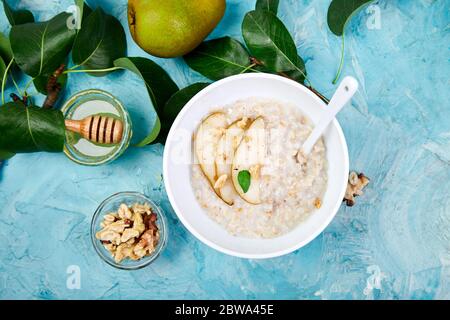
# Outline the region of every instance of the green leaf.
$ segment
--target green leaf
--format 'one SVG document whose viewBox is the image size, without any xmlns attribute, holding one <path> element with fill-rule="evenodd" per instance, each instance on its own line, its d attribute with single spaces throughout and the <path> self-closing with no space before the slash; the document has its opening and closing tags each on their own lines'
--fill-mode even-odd
<svg viewBox="0 0 450 320">
<path fill-rule="evenodd" d="M 339 79 L 343 66 L 344 61 L 345 47 L 345 37 L 344 35 L 346 26 L 351 19 L 351 17 L 357 13 L 361 8 L 372 0 L 333 0 L 330 4 L 328 10 L 327 19 L 328 25 L 330 29 L 334 34 L 338 36 L 342 36 L 341 55 L 339 66 L 335 77 L 332 84 L 336 84 Z"/>
<path fill-rule="evenodd" d="M 12 26 L 28 23 L 34 22 L 34 17 L 32 13 L 30 11 L 26 10 L 18 10 L 14 11 L 5 0 L 2 0 L 4 8 L 5 14 L 9 22 Z"/>
<path fill-rule="evenodd" d="M 156 117 L 155 123 L 150 134 L 148 134 L 146 138 L 136 145 L 138 147 L 143 147 L 149 144 L 154 144 L 162 142 L 160 139 L 161 139 L 162 131 L 162 124 L 160 119 L 158 115 Z M 165 137 L 164 140 L 165 142 Z"/>
<path fill-rule="evenodd" d="M 82 14 L 82 19 L 84 19 L 88 17 L 93 11 L 91 7 L 86 4 L 86 2 L 84 2 Z"/>
<path fill-rule="evenodd" d="M 4 92 L 2 92 L 2 88 L 4 88 L 3 83 L 3 79 L 7 80 L 7 76 L 5 79 L 5 73 L 7 70 L 7 66 L 11 61 L 13 57 L 9 41 L 10 40 L 6 37 L 0 32 L 0 93 L 3 97 Z M 5 85 L 6 87 L 6 82 Z"/>
<path fill-rule="evenodd" d="M 75 37 L 76 31 L 72 30 L 67 27 L 67 21 L 71 15 L 67 13 L 61 13 L 50 20 L 45 22 L 31 23 L 13 26 L 10 33 L 10 41 L 15 60 L 20 69 L 33 78 L 39 76 L 53 73 L 66 59 L 71 49 Z"/>
<path fill-rule="evenodd" d="M 191 68 L 208 78 L 212 80 L 218 80 L 233 75 L 242 73 L 247 71 L 250 64 L 250 58 L 247 51 L 240 42 L 229 37 L 224 37 L 217 39 L 206 41 L 201 44 L 195 50 L 184 57 L 184 59 L 189 66 Z"/>
<path fill-rule="evenodd" d="M 257 0 L 256 5 L 256 10 L 264 10 L 269 11 L 276 15 L 278 10 L 279 2 L 279 0 Z"/>
<path fill-rule="evenodd" d="M 0 32 L 0 57 L 2 57 L 5 63 L 9 63 L 13 57 L 13 55 L 11 47 L 9 40 L 4 34 Z"/>
<path fill-rule="evenodd" d="M 118 59 L 114 62 L 114 66 L 129 70 L 141 77 L 145 82 L 147 88 L 151 99 L 156 111 L 160 112 L 168 100 L 174 93 L 178 91 L 178 87 L 163 68 L 151 60 L 143 57 L 128 57 Z"/>
<path fill-rule="evenodd" d="M 0 136 L 0 150 L 12 153 L 17 153 L 41 151 L 58 152 L 63 150 L 65 135 L 65 130 L 64 117 L 61 111 L 52 109 L 45 109 L 33 106 L 26 107 L 21 103 L 10 102 L 0 107 L 0 132 L 3 132 Z"/>
<path fill-rule="evenodd" d="M 273 72 L 278 72 L 295 71 L 306 76 L 304 70 L 304 62 L 298 55 L 295 44 L 289 32 L 281 20 L 276 17 L 273 13 L 263 10 L 257 10 L 247 13 L 243 20 L 242 31 L 245 42 L 250 51 L 253 56 L 263 63 L 263 65 Z"/>
<path fill-rule="evenodd" d="M 79 8 L 79 12 L 78 12 L 81 18 L 81 20 L 79 23 L 80 26 L 84 20 L 91 14 L 93 10 L 88 6 L 84 0 L 75 0 L 75 5 Z"/>
<path fill-rule="evenodd" d="M 161 116 L 161 121 L 162 121 L 158 138 L 155 142 L 165 144 L 167 136 L 173 123 L 175 119 L 178 114 L 188 101 L 200 91 L 209 85 L 210 83 L 200 83 L 195 83 L 173 94 L 171 98 L 167 102 L 162 111 Z"/>
<path fill-rule="evenodd" d="M 297 68 L 293 70 L 285 71 L 284 74 L 290 78 L 298 82 L 303 83 L 305 82 L 305 79 L 307 74 L 304 62 L 302 58 L 298 56 L 298 59 L 296 63 Z"/>
<path fill-rule="evenodd" d="M 52 75 L 41 75 L 33 79 L 33 82 L 35 87 L 38 92 L 42 94 L 47 95 L 47 88 L 46 88 L 49 78 Z M 61 88 L 63 88 L 67 85 L 68 75 L 63 73 L 58 77 L 57 81 L 61 86 Z"/>
<path fill-rule="evenodd" d="M 2 57 L 0 55 L 0 92 L 2 87 L 3 81 L 3 80 L 7 67 Z"/>
<path fill-rule="evenodd" d="M 200 91 L 209 85 L 211 83 L 206 83 L 198 82 L 200 83 L 195 83 L 191 85 L 180 90 L 171 96 L 171 97 L 167 102 L 162 112 L 162 117 L 164 120 L 168 120 L 172 122 L 174 121 L 178 114 L 187 102 Z"/>
<path fill-rule="evenodd" d="M 328 9 L 327 19 L 328 25 L 330 29 L 335 35 L 339 36 L 343 35 L 346 25 L 350 21 L 352 16 L 356 13 L 365 5 L 374 0 L 333 0 L 330 5 Z"/>
<path fill-rule="evenodd" d="M 121 58 L 114 61 L 114 66 L 126 69 L 138 75 L 144 81 L 150 98 L 157 114 L 157 118 L 155 124 L 149 126 L 149 132 L 143 140 L 136 145 L 138 146 L 144 146 L 155 141 L 155 140 L 158 135 L 161 126 L 159 118 L 165 104 L 174 93 L 178 91 L 178 87 L 166 72 L 166 71 L 150 59 L 139 57 L 130 57 L 126 58 Z"/>
<path fill-rule="evenodd" d="M 7 160 L 11 158 L 16 154 L 8 151 L 6 151 L 0 150 L 0 161 L 3 160 Z"/>
<path fill-rule="evenodd" d="M 249 189 L 251 182 L 251 175 L 249 171 L 247 170 L 243 170 L 238 173 L 238 182 L 242 189 L 245 194 Z"/>
<path fill-rule="evenodd" d="M 126 52 L 127 46 L 125 33 L 121 24 L 116 18 L 106 14 L 101 8 L 97 8 L 94 12 L 91 13 L 83 23 L 81 29 L 78 33 L 75 40 L 72 55 L 74 63 L 81 66 L 86 69 L 91 70 L 106 69 L 114 66 L 114 61 L 122 57 L 126 56 Z"/>
</svg>

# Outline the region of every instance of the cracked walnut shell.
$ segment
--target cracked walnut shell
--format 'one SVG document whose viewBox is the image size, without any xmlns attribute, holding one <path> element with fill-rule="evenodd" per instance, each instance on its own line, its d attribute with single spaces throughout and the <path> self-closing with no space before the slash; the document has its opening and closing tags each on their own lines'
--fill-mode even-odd
<svg viewBox="0 0 450 320">
<path fill-rule="evenodd" d="M 347 206 L 353 206 L 355 203 L 355 197 L 363 194 L 363 189 L 367 186 L 370 181 L 371 180 L 362 173 L 358 174 L 357 173 L 353 171 L 354 172 L 350 172 L 349 176 L 348 181 L 346 192 L 344 197 L 344 201 L 345 201 Z"/>
</svg>

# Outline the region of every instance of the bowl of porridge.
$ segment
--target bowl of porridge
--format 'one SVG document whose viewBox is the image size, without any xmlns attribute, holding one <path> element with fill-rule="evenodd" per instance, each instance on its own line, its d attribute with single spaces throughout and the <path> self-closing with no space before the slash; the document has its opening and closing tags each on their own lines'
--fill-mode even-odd
<svg viewBox="0 0 450 320">
<path fill-rule="evenodd" d="M 226 78 L 208 86 L 189 101 L 177 117 L 169 133 L 165 147 L 163 166 L 165 187 L 171 204 L 180 220 L 191 233 L 210 247 L 230 255 L 254 259 L 275 257 L 295 251 L 308 243 L 321 233 L 334 217 L 343 200 L 348 178 L 348 152 L 345 138 L 336 119 L 306 157 L 300 148 L 327 107 L 319 98 L 303 86 L 289 79 L 269 74 L 244 74 Z"/>
</svg>

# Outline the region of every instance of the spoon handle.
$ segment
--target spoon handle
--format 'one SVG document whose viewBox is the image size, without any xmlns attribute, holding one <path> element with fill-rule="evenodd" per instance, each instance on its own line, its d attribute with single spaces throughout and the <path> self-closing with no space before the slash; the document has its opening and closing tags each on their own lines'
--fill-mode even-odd
<svg viewBox="0 0 450 320">
<path fill-rule="evenodd" d="M 81 120 L 65 120 L 65 125 L 67 130 L 78 133 L 84 138 L 90 141 L 102 144 L 116 144 L 120 142 L 122 138 L 123 132 L 123 125 L 121 121 L 114 118 L 98 115 L 85 118 Z"/>
<path fill-rule="evenodd" d="M 332 122 L 336 115 L 347 103 L 353 96 L 356 92 L 358 88 L 358 84 L 357 80 L 352 77 L 346 76 L 341 82 L 326 108 L 324 113 L 322 117 L 302 146 L 302 151 L 305 156 L 309 154 L 317 141 L 318 141 L 331 122 Z"/>
</svg>

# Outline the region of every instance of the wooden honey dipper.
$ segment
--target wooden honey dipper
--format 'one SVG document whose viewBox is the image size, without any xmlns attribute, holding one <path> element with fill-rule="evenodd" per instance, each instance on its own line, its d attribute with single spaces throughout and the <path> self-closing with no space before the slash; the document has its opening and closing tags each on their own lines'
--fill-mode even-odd
<svg viewBox="0 0 450 320">
<path fill-rule="evenodd" d="M 112 117 L 98 115 L 87 117 L 81 120 L 65 120 L 65 125 L 67 130 L 78 133 L 84 138 L 90 141 L 102 144 L 114 144 L 118 143 L 122 140 L 123 132 L 123 123 L 119 120 Z"/>
</svg>

